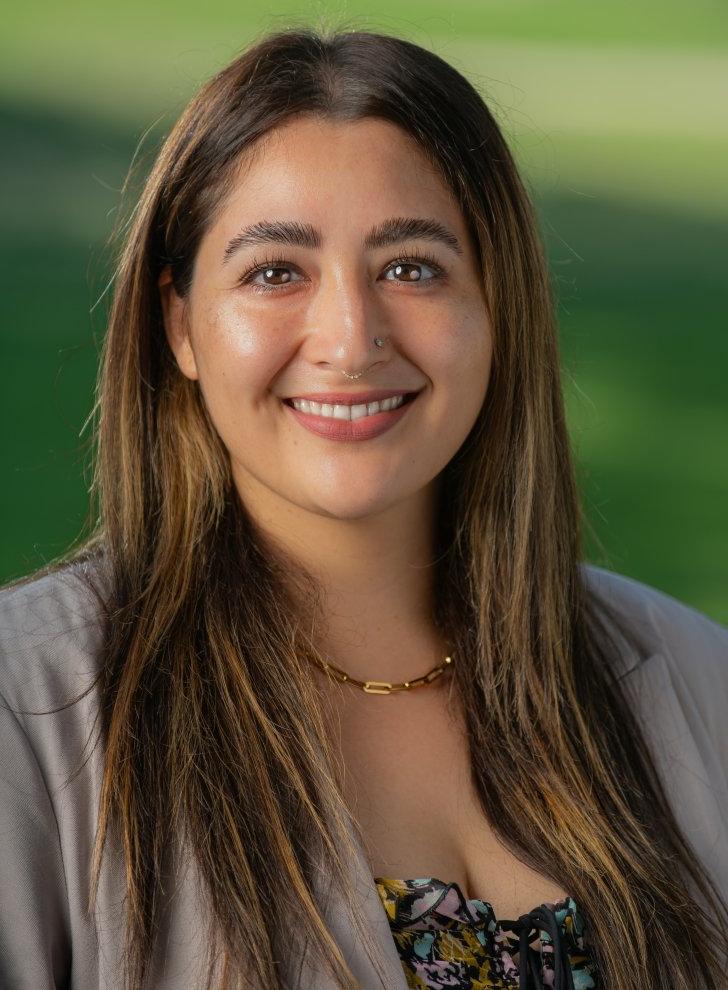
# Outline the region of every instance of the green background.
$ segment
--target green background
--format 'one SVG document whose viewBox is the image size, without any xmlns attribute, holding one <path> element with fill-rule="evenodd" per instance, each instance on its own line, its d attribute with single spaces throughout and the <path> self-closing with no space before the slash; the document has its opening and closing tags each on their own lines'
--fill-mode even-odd
<svg viewBox="0 0 728 990">
<path fill-rule="evenodd" d="M 509 140 L 536 204 L 559 298 L 559 323 L 568 414 L 586 513 L 599 539 L 587 541 L 587 559 L 654 585 L 728 624 L 728 325 L 726 291 L 728 200 L 728 6 L 716 0 L 590 3 L 585 0 L 458 0 L 445 4 L 421 0 L 414 6 L 383 4 L 324 4 L 243 9 L 239 3 L 157 2 L 153 8 L 134 0 L 123 5 L 85 2 L 15 4 L 5 11 L 0 51 L 0 125 L 2 132 L 2 320 L 4 485 L 0 581 L 25 574 L 62 552 L 84 527 L 90 476 L 88 418 L 108 302 L 109 262 L 104 248 L 120 205 L 121 187 L 133 157 L 142 178 L 160 142 L 197 86 L 262 32 L 297 25 L 378 30 L 401 35 L 437 52 L 467 75 L 487 99 Z"/>
</svg>

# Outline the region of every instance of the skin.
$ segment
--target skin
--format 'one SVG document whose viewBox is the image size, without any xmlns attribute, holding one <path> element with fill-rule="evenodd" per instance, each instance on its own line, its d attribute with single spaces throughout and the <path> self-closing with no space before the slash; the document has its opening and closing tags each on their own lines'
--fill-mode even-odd
<svg viewBox="0 0 728 990">
<path fill-rule="evenodd" d="M 466 438 L 484 401 L 491 367 L 492 328 L 473 246 L 457 201 L 409 136 L 390 123 L 373 119 L 345 124 L 299 117 L 272 132 L 240 171 L 239 181 L 200 243 L 187 301 L 178 298 L 166 269 L 159 280 L 168 340 L 183 374 L 198 381 L 212 419 L 230 455 L 235 485 L 257 524 L 318 576 L 325 589 L 330 620 L 321 645 L 331 660 L 356 677 L 396 682 L 423 675 L 449 652 L 431 626 L 433 514 L 439 475 Z M 322 390 L 352 391 L 377 387 L 424 391 L 400 423 L 380 437 L 344 444 L 313 435 L 296 422 L 280 399 Z M 245 226 L 258 220 L 283 218 L 310 223 L 323 233 L 321 249 L 282 245 L 244 247 L 223 265 L 226 243 Z M 442 243 L 410 240 L 370 251 L 361 246 L 368 229 L 394 216 L 433 217 L 456 233 L 463 250 L 459 256 Z M 276 287 L 262 293 L 239 281 L 252 265 L 279 254 L 286 259 L 287 285 L 279 267 L 273 276 L 258 272 L 254 281 Z M 396 275 L 391 264 L 403 255 L 417 255 L 418 244 L 439 263 L 447 277 L 433 281 L 434 268 L 423 263 Z M 354 383 L 342 376 L 370 366 L 368 372 Z M 375 336 L 390 338 L 381 351 L 372 343 Z"/>
</svg>

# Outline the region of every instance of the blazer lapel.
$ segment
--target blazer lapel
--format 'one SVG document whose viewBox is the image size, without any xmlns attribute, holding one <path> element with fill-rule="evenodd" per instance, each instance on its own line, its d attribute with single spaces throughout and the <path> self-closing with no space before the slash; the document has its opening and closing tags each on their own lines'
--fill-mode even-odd
<svg viewBox="0 0 728 990">
<path fill-rule="evenodd" d="M 400 958 L 395 945 L 387 916 L 358 836 L 350 826 L 350 830 L 357 854 L 350 866 L 350 889 L 354 892 L 372 942 L 372 954 L 383 972 L 381 980 L 362 943 L 356 938 L 352 920 L 343 897 L 331 887 L 330 878 L 321 870 L 316 873 L 313 885 L 316 899 L 329 928 L 359 984 L 361 990 L 407 990 L 408 986 Z M 296 953 L 284 945 L 280 946 L 279 955 L 285 962 L 285 984 L 288 990 L 337 990 L 336 985 L 328 974 L 315 967 L 306 940 L 302 952 Z"/>
</svg>

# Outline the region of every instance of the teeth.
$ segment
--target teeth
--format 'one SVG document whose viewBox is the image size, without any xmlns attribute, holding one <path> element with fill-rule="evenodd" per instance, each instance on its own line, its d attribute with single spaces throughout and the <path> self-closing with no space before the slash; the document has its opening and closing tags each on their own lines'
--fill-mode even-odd
<svg viewBox="0 0 728 990">
<path fill-rule="evenodd" d="M 318 403 L 311 400 L 299 399 L 291 400 L 294 407 L 303 412 L 330 418 L 357 420 L 361 418 L 397 408 L 403 404 L 405 396 L 396 396 L 391 398 L 371 403 L 355 405 Z"/>
</svg>

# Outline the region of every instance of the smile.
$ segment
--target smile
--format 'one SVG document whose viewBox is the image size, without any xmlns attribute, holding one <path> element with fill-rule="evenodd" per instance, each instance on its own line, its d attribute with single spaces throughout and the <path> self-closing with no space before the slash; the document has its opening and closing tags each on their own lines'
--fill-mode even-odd
<svg viewBox="0 0 728 990">
<path fill-rule="evenodd" d="M 283 404 L 299 424 L 311 432 L 328 439 L 339 440 L 362 440 L 371 439 L 384 433 L 402 419 L 418 397 L 419 393 L 411 393 L 369 403 L 349 404 L 336 404 L 318 403 L 312 400 L 284 399 Z"/>
<path fill-rule="evenodd" d="M 289 400 L 293 407 L 303 412 L 325 417 L 344 420 L 356 420 L 394 409 L 404 404 L 408 397 L 402 395 L 374 402 L 356 404 L 332 404 L 316 402 L 312 400 L 298 399 Z M 413 392 L 410 397 L 415 397 Z"/>
</svg>

